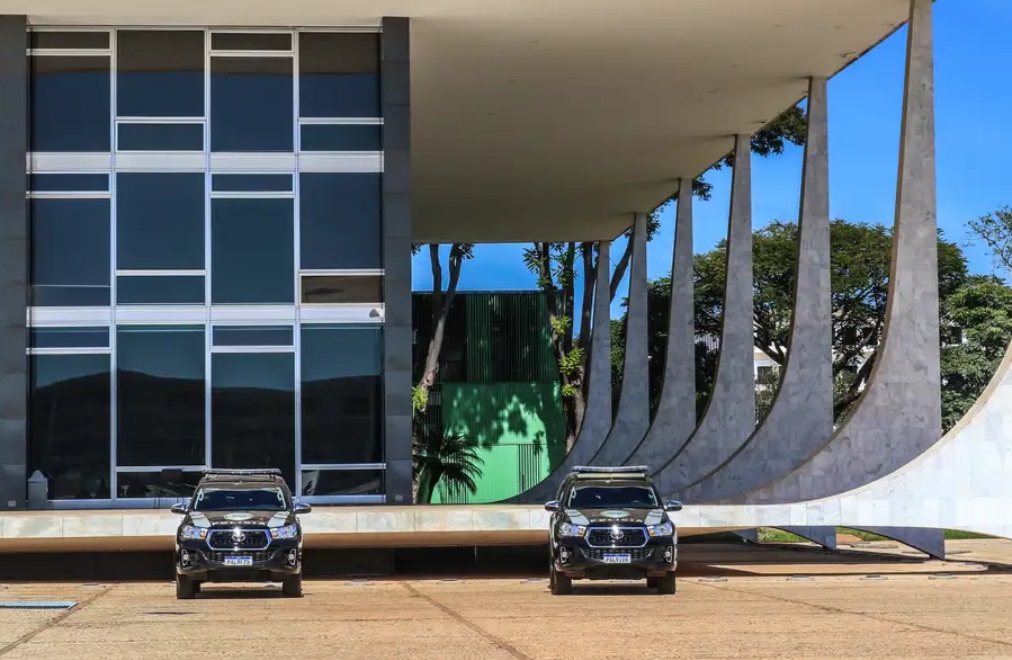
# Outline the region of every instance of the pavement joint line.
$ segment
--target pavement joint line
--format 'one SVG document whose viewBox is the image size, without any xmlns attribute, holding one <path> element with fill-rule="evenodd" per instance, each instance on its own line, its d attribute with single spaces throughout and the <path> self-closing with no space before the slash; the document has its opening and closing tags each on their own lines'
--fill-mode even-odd
<svg viewBox="0 0 1012 660">
<path fill-rule="evenodd" d="M 114 587 L 108 587 L 100 591 L 81 601 L 73 607 L 61 613 L 57 616 L 47 622 L 10 643 L 0 649 L 0 656 L 4 656 L 13 651 L 22 645 L 30 641 L 40 634 L 56 626 L 77 612 L 83 609 L 102 596 L 110 592 Z"/>
<path fill-rule="evenodd" d="M 534 659 L 520 651 L 503 639 L 486 630 L 451 608 L 432 597 L 420 591 L 408 583 L 403 581 L 399 583 L 412 595 L 423 599 L 452 618 L 459 623 L 465 626 L 496 647 L 507 652 L 518 660 L 534 660 Z"/>
<path fill-rule="evenodd" d="M 858 611 L 854 611 L 836 607 L 778 596 L 760 592 L 746 591 L 732 587 L 719 587 L 703 584 L 703 586 L 715 589 L 721 588 L 744 595 L 754 595 L 771 600 L 805 606 L 835 614 L 847 614 L 882 622 L 890 623 L 895 625 L 911 627 L 926 632 L 946 634 L 978 642 L 989 643 L 1012 648 L 1012 642 L 940 628 L 913 622 L 896 620 L 888 617 L 878 616 Z"/>
</svg>

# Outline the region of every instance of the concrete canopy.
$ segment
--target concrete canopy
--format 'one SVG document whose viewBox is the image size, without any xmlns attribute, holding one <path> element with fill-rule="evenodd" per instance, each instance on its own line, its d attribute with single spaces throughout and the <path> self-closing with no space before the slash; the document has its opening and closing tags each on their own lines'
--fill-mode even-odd
<svg viewBox="0 0 1012 660">
<path fill-rule="evenodd" d="M 633 212 L 650 210 L 676 190 L 678 177 L 695 177 L 732 148 L 734 134 L 754 132 L 805 94 L 808 76 L 831 76 L 888 35 L 908 18 L 909 0 L 487 0 L 173 0 L 169 3 L 119 0 L 0 0 L 0 14 L 27 14 L 32 25 L 67 25 L 376 26 L 384 15 L 412 17 L 412 117 L 414 241 L 421 242 L 504 242 L 542 240 L 594 240 L 614 238 L 632 224 Z"/>
</svg>

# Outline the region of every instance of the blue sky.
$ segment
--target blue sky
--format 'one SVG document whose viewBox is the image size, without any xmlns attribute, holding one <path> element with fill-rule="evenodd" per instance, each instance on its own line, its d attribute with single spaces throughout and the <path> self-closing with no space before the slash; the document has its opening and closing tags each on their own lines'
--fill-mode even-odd
<svg viewBox="0 0 1012 660">
<path fill-rule="evenodd" d="M 981 245 L 972 243 L 966 228 L 967 221 L 1012 202 L 1012 169 L 1004 165 L 1004 155 L 1012 154 L 1012 132 L 1007 129 L 1012 113 L 1012 85 L 1008 84 L 1012 63 L 1012 0 L 937 0 L 935 7 L 936 124 L 937 139 L 938 223 L 947 238 L 963 246 L 973 272 L 992 272 L 991 256 Z M 895 201 L 906 34 L 905 27 L 829 82 L 831 208 L 831 216 L 859 222 L 893 223 Z M 757 229 L 775 219 L 796 221 L 799 205 L 802 149 L 792 147 L 782 155 L 753 161 L 753 223 Z M 515 290 L 536 288 L 535 280 L 522 263 L 523 244 L 477 245 L 474 260 L 464 265 L 460 290 Z M 726 235 L 731 171 L 725 170 L 706 175 L 715 186 L 711 201 L 696 200 L 694 210 L 694 251 L 707 251 Z M 673 209 L 663 215 L 661 231 L 648 246 L 648 273 L 652 279 L 670 271 L 673 239 Z M 413 286 L 417 291 L 432 288 L 427 252 L 414 259 Z M 612 307 L 612 317 L 619 316 L 623 286 Z M 612 255 L 622 254 L 622 241 L 615 242 Z"/>
</svg>

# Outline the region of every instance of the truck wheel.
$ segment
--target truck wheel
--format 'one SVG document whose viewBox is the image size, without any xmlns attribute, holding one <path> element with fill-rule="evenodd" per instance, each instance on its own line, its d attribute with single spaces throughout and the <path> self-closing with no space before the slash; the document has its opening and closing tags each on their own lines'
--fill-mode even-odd
<svg viewBox="0 0 1012 660">
<path fill-rule="evenodd" d="M 663 595 L 670 595 L 676 593 L 676 577 L 675 572 L 669 572 L 664 577 L 656 578 L 656 585 L 657 593 Z"/>
<path fill-rule="evenodd" d="M 198 588 L 192 579 L 187 576 L 181 575 L 176 575 L 176 595 L 177 599 L 193 599 L 196 595 Z"/>
<path fill-rule="evenodd" d="M 553 566 L 550 572 L 550 581 L 551 593 L 554 595 L 567 595 L 572 593 L 572 578 L 558 572 Z"/>
<path fill-rule="evenodd" d="M 650 589 L 656 589 L 658 586 L 658 578 L 654 577 L 647 577 L 647 587 Z"/>
<path fill-rule="evenodd" d="M 303 597 L 302 579 L 302 573 L 285 578 L 282 584 L 282 589 L 284 597 L 299 598 Z"/>
</svg>

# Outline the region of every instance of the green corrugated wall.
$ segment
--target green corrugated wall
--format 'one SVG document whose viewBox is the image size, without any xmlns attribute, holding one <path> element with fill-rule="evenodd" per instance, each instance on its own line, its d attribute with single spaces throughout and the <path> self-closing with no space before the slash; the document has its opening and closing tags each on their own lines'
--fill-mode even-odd
<svg viewBox="0 0 1012 660">
<path fill-rule="evenodd" d="M 428 422 L 446 432 L 460 433 L 476 439 L 480 447 L 478 454 L 484 460 L 476 494 L 447 492 L 444 486 L 437 489 L 432 502 L 493 502 L 514 496 L 546 477 L 564 455 L 564 420 L 555 359 L 551 344 L 545 296 L 540 292 L 458 292 L 448 318 L 440 376 L 427 413 Z M 431 334 L 431 294 L 417 293 L 413 296 L 416 337 L 415 379 L 421 378 L 422 362 Z"/>
</svg>

